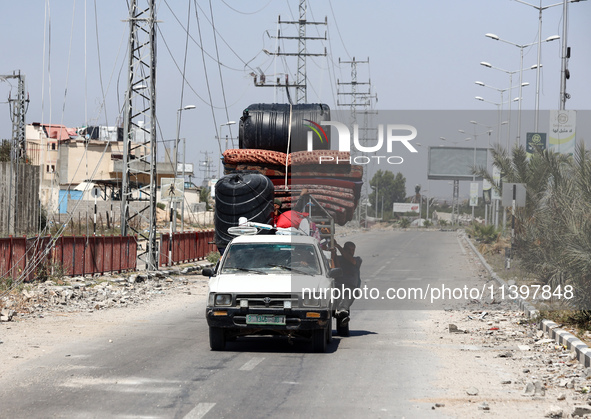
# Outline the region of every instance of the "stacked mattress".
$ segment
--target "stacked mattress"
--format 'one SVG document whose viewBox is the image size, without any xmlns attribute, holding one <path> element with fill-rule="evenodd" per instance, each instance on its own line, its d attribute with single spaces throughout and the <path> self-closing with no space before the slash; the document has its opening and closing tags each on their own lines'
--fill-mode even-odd
<svg viewBox="0 0 591 419">
<path fill-rule="evenodd" d="M 294 206 L 299 197 L 302 190 L 306 189 L 334 218 L 337 223 L 342 225 L 351 220 L 360 197 L 363 173 L 363 167 L 358 165 L 350 165 L 350 153 L 331 150 L 299 151 L 288 154 L 276 151 L 255 149 L 230 149 L 223 152 L 225 175 L 237 172 L 256 172 L 267 176 L 272 182 L 275 187 L 275 197 L 282 201 L 284 210 Z"/>
</svg>

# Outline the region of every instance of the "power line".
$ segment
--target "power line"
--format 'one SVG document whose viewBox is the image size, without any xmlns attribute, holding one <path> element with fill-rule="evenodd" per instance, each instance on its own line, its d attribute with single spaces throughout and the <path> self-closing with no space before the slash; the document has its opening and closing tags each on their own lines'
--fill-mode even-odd
<svg viewBox="0 0 591 419">
<path fill-rule="evenodd" d="M 201 48 L 205 79 L 210 102 L 213 104 L 210 86 L 205 58 L 205 52 L 203 48 Z M 197 5 L 196 0 L 194 0 L 196 5 L 195 14 L 197 22 L 199 37 L 200 42 L 202 43 L 202 37 L 201 33 L 199 17 L 197 9 Z M 212 113 L 212 119 L 213 119 L 216 136 L 219 136 L 218 130 L 217 123 L 213 106 L 210 106 Z"/>
</svg>

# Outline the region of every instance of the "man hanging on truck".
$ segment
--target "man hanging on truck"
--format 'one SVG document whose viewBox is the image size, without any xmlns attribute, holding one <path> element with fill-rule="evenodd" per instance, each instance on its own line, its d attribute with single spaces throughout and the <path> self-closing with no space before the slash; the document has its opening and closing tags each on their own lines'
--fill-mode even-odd
<svg viewBox="0 0 591 419">
<path fill-rule="evenodd" d="M 350 319 L 350 308 L 354 300 L 353 291 L 361 286 L 360 271 L 360 267 L 362 263 L 362 259 L 355 256 L 356 247 L 354 243 L 349 241 L 345 243 L 342 247 L 334 240 L 334 247 L 331 252 L 331 256 L 335 266 L 342 269 L 342 277 L 337 279 L 335 285 L 342 291 L 341 299 L 338 301 L 335 314 L 336 318 L 339 319 L 342 325 L 347 325 Z M 342 255 L 337 255 L 337 248 Z"/>
</svg>

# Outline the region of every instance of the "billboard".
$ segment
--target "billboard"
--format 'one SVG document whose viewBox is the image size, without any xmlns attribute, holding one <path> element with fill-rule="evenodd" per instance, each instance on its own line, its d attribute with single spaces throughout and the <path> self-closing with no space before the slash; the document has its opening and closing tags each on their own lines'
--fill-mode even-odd
<svg viewBox="0 0 591 419">
<path fill-rule="evenodd" d="M 550 150 L 560 153 L 569 154 L 573 154 L 575 149 L 576 137 L 576 110 L 550 110 L 550 116 L 549 139 L 549 146 Z"/>
<path fill-rule="evenodd" d="M 473 180 L 473 167 L 480 168 L 487 168 L 488 154 L 488 148 L 448 147 L 429 147 L 428 170 L 428 179 L 433 180 Z M 476 176 L 475 180 L 481 180 L 481 177 Z"/>
<path fill-rule="evenodd" d="M 419 213 L 420 209 L 420 207 L 418 203 L 394 203 L 393 206 L 393 212 L 397 212 L 401 213 L 412 212 Z"/>
<path fill-rule="evenodd" d="M 179 178 L 161 178 L 161 201 L 181 202 L 183 201 L 184 193 L 184 180 Z"/>
</svg>

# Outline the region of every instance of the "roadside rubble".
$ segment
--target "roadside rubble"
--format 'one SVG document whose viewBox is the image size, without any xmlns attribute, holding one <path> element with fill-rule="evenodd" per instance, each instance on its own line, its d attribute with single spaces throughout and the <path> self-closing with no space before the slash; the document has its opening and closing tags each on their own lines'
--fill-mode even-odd
<svg viewBox="0 0 591 419">
<path fill-rule="evenodd" d="M 186 288 L 186 292 L 190 294 L 189 281 L 193 283 L 197 280 L 189 278 L 211 264 L 201 264 L 177 270 L 125 273 L 112 275 L 106 274 L 101 276 L 64 278 L 57 281 L 48 280 L 41 283 L 26 283 L 20 293 L 12 293 L 0 299 L 0 322 L 8 322 L 23 319 L 41 317 L 50 312 L 91 312 L 108 308 L 125 307 L 140 304 L 149 300 L 155 295 L 162 294 L 168 289 L 175 288 Z M 199 279 L 205 288 L 207 281 Z"/>
<path fill-rule="evenodd" d="M 468 377 L 464 389 L 450 394 L 457 405 L 465 402 L 467 396 L 469 409 L 494 414 L 495 408 L 510 403 L 515 403 L 519 399 L 536 401 L 545 408 L 544 417 L 555 418 L 591 418 L 591 367 L 586 367 L 578 362 L 576 354 L 563 345 L 559 345 L 538 328 L 536 321 L 525 317 L 523 313 L 508 302 L 495 303 L 474 301 L 461 308 L 448 309 L 433 318 L 434 331 L 439 337 L 441 345 L 455 344 L 464 355 L 457 355 L 459 361 L 466 356 L 472 355 L 475 362 L 484 363 L 491 369 L 491 377 L 498 377 L 487 389 L 474 387 Z M 450 404 L 450 398 L 443 400 L 438 400 L 438 404 Z"/>
</svg>

